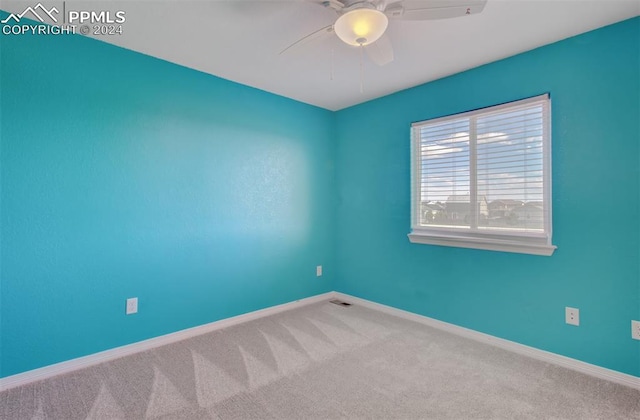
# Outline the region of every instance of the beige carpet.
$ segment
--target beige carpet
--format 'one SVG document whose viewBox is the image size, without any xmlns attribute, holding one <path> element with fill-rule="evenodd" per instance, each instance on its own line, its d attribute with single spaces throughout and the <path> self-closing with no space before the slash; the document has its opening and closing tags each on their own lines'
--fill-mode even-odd
<svg viewBox="0 0 640 420">
<path fill-rule="evenodd" d="M 439 331 L 422 325 L 357 306 L 343 307 L 327 303 L 320 303 L 247 323 L 26 386 L 0 393 L 0 419 L 137 419 L 152 418 L 175 419 L 327 419 L 350 418 L 391 419 L 640 419 L 640 392 Z"/>
</svg>

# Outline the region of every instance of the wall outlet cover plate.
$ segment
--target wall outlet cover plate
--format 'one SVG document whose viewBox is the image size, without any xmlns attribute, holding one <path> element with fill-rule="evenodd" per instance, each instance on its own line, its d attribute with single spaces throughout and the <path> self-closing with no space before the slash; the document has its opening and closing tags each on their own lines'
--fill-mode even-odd
<svg viewBox="0 0 640 420">
<path fill-rule="evenodd" d="M 640 321 L 634 320 L 631 321 L 632 327 L 632 338 L 636 340 L 640 340 Z"/>
<path fill-rule="evenodd" d="M 126 314 L 128 315 L 137 313 L 138 309 L 138 298 L 136 297 L 134 298 L 128 298 L 126 301 Z"/>
<path fill-rule="evenodd" d="M 580 322 L 579 313 L 579 309 L 575 308 L 567 307 L 565 309 L 565 322 L 570 325 L 579 326 Z"/>
</svg>

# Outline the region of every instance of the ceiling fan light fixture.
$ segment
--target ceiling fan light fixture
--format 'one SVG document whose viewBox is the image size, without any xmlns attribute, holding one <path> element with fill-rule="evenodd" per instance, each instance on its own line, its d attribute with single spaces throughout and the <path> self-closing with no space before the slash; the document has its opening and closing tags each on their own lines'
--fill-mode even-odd
<svg viewBox="0 0 640 420">
<path fill-rule="evenodd" d="M 357 46 L 364 46 L 372 43 L 379 39 L 384 33 L 388 25 L 388 19 L 386 15 L 377 9 L 359 8 L 348 12 L 340 16 L 334 24 L 334 30 L 338 37 L 344 42 L 350 45 Z"/>
</svg>

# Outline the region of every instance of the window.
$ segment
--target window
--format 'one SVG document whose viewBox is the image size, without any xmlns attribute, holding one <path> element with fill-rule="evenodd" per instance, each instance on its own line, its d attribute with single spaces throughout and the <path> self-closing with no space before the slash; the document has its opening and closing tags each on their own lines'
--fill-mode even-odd
<svg viewBox="0 0 640 420">
<path fill-rule="evenodd" d="M 411 242 L 427 244 L 463 247 L 544 255 L 551 255 L 556 247 L 551 244 L 551 163 L 550 100 L 548 94 L 514 102 L 412 124 L 412 232 L 408 235 Z"/>
</svg>

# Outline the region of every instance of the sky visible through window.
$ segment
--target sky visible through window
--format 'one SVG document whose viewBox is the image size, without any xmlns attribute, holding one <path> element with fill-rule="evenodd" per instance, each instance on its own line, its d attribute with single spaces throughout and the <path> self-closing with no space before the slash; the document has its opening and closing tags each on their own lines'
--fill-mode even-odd
<svg viewBox="0 0 640 420">
<path fill-rule="evenodd" d="M 420 175 L 420 195 L 423 208 L 423 224 L 468 224 L 469 208 L 465 211 L 461 206 L 464 202 L 469 207 L 472 160 L 475 156 L 479 224 L 520 228 L 543 229 L 543 134 L 544 126 L 542 105 L 536 104 L 429 124 L 420 128 L 421 166 Z M 475 143 L 475 155 L 471 151 Z M 438 214 L 442 223 L 438 223 Z"/>
</svg>

